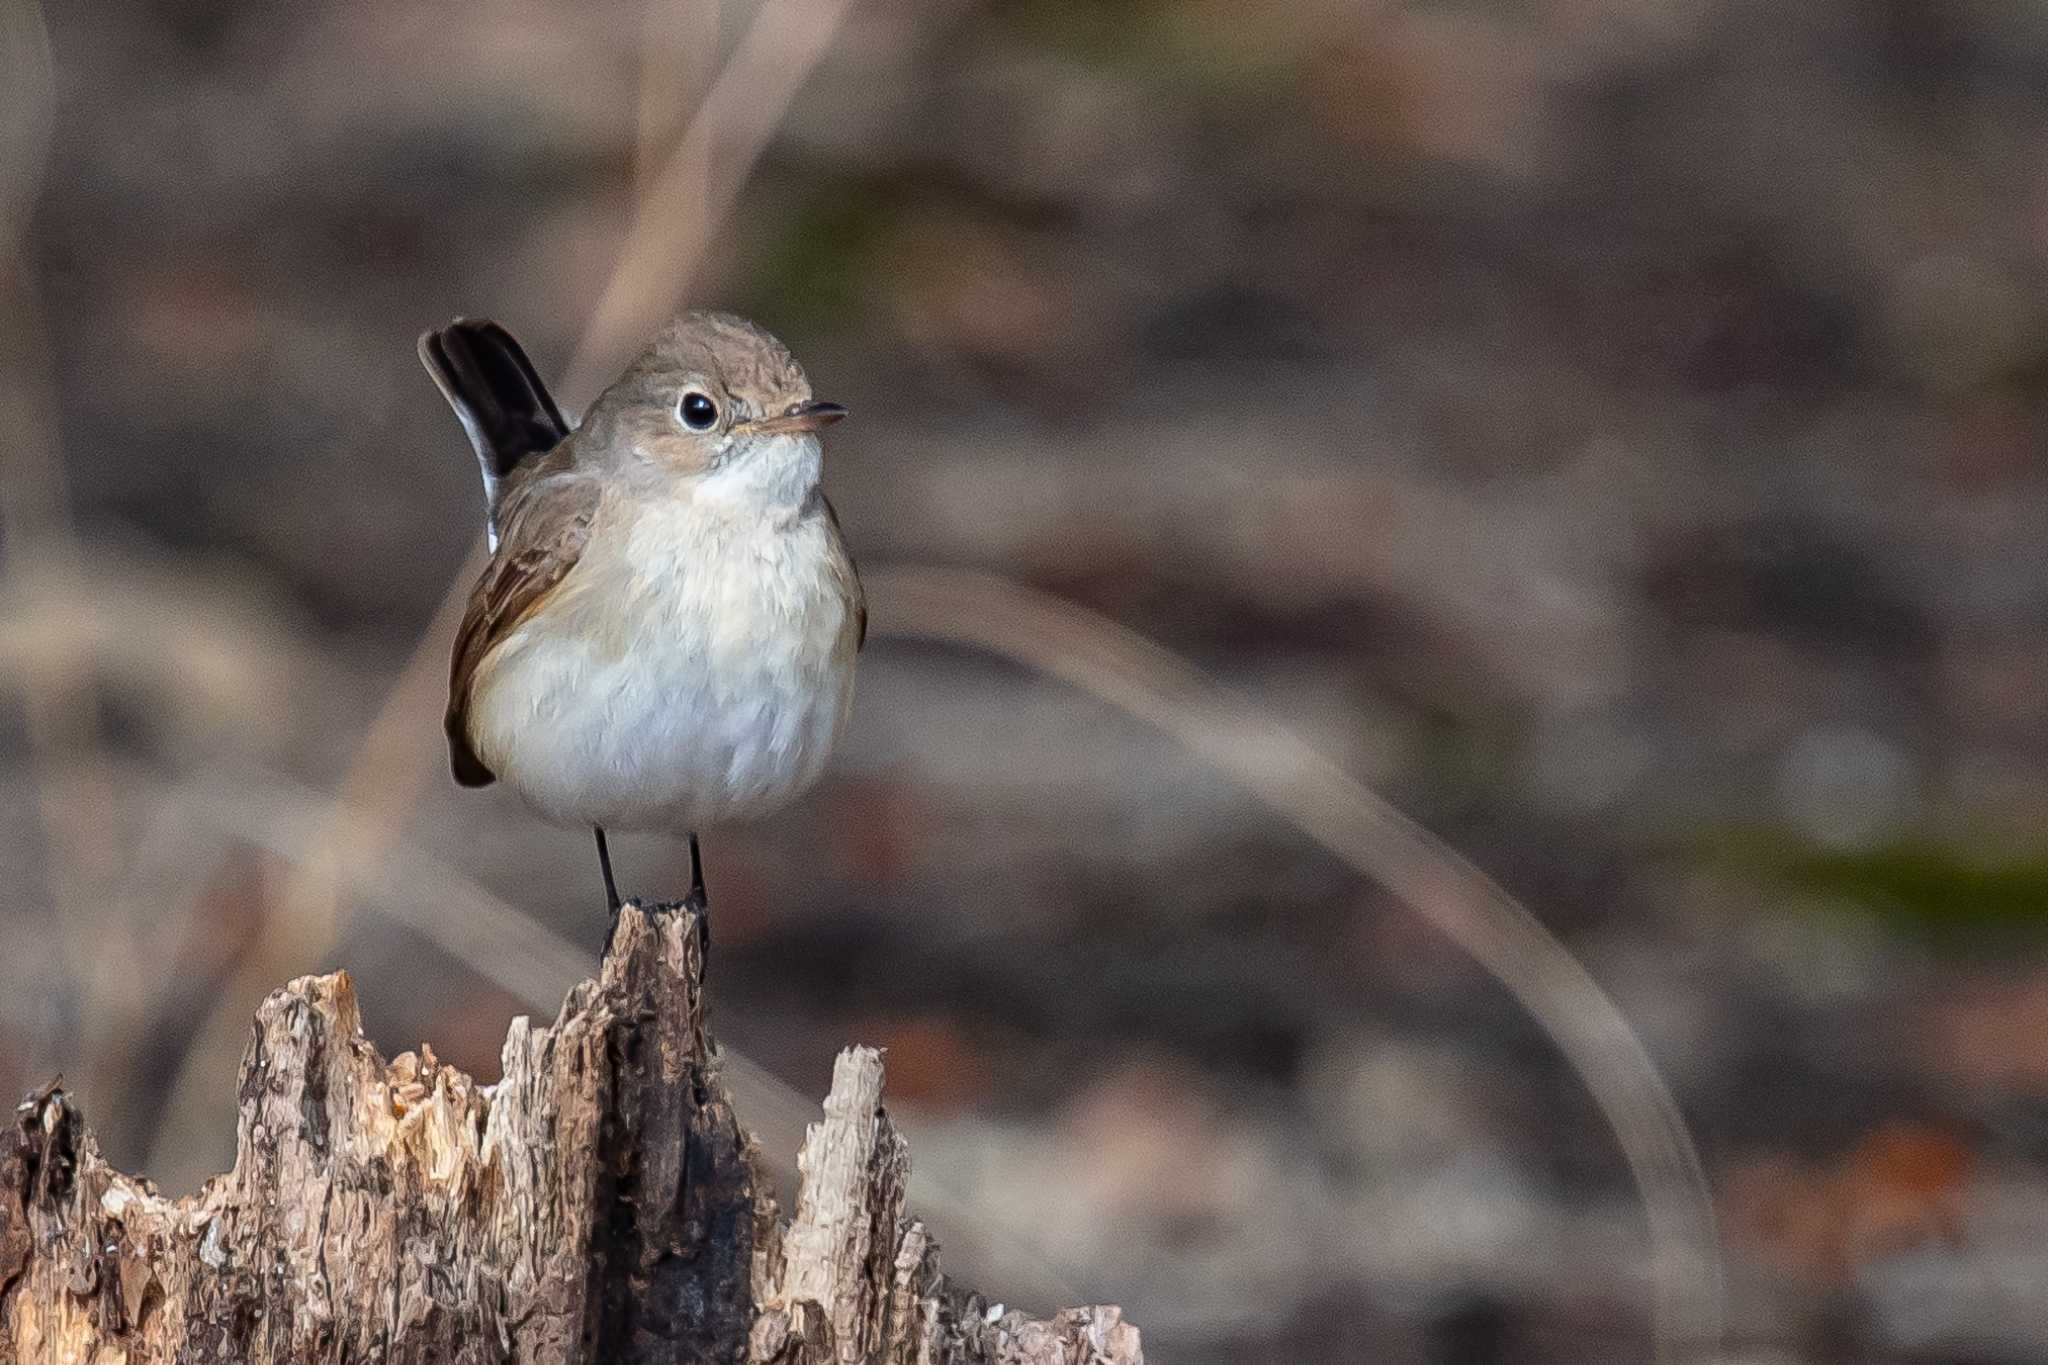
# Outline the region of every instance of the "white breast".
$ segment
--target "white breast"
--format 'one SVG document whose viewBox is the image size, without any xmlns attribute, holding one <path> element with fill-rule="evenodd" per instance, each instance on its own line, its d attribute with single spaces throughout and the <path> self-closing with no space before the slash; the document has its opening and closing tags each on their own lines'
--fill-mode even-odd
<svg viewBox="0 0 2048 1365">
<path fill-rule="evenodd" d="M 821 511 L 779 527 L 696 498 L 638 508 L 603 525 L 555 599 L 487 658 L 471 698 L 470 731 L 479 757 L 547 819 L 569 825 L 679 832 L 768 812 L 803 791 L 820 773 L 850 706 L 855 644 L 835 533 Z"/>
</svg>

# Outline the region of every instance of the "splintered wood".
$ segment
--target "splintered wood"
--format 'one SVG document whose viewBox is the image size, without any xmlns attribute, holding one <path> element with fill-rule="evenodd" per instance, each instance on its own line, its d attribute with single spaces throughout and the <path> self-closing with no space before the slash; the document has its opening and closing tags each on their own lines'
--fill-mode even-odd
<svg viewBox="0 0 2048 1365">
<path fill-rule="evenodd" d="M 346 974 L 298 979 L 263 1003 L 241 1068 L 236 1164 L 193 1196 L 174 1201 L 106 1164 L 70 1096 L 55 1087 L 29 1097 L 0 1146 L 0 1363 L 318 1362 L 323 1361 L 645 1365 L 690 1361 L 808 1365 L 1143 1365 L 1138 1335 L 1114 1307 L 1070 1308 L 1045 1321 L 989 1313 L 939 1274 L 937 1245 L 903 1207 L 910 1154 L 880 1105 L 884 1069 L 874 1049 L 851 1048 L 839 1058 L 823 1117 L 804 1142 L 794 1216 L 786 1222 L 760 1181 L 753 1143 L 734 1116 L 703 1021 L 698 926 L 688 911 L 645 913 L 624 909 L 598 979 L 578 984 L 549 1028 L 515 1019 L 504 1045 L 502 1082 L 483 1088 L 423 1050 L 386 1063 L 361 1035 L 356 999 Z"/>
</svg>

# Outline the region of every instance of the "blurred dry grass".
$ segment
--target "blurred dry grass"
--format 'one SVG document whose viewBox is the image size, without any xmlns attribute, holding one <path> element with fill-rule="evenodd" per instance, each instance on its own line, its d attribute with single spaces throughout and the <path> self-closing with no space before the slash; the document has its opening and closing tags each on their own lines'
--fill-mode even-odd
<svg viewBox="0 0 2048 1365">
<path fill-rule="evenodd" d="M 526 0 L 459 14 L 385 0 L 366 6 L 72 9 L 1 6 L 0 667 L 11 689 L 0 778 L 0 1081 L 20 1089 L 66 1069 L 120 1158 L 182 1183 L 218 1165 L 242 1020 L 278 977 L 339 963 L 359 973 L 373 1026 L 488 1075 L 507 1013 L 553 999 L 601 934 L 579 848 L 497 797 L 456 798 L 433 740 L 448 596 L 477 540 L 472 469 L 409 352 L 418 329 L 457 311 L 503 315 L 577 402 L 680 294 L 757 311 L 854 410 L 828 475 L 863 561 L 965 565 L 1050 590 L 1162 641 L 1464 850 L 1529 903 L 1613 994 L 1695 1122 L 1726 1220 L 1734 1339 L 1766 1358 L 2031 1361 L 2048 1335 L 2034 1295 L 2048 1213 L 2048 1095 L 2036 1057 L 2048 754 L 2041 177 L 2048 26 L 2024 6 L 1544 0 L 1527 6 L 1233 5 L 655 0 L 570 11 Z M 1094 697 L 953 649 L 880 640 L 867 659 L 853 740 L 824 790 L 782 822 L 714 837 L 722 1029 L 805 1093 L 846 1037 L 893 1041 L 919 1156 L 967 1230 L 1129 1309 L 1173 1359 L 1574 1359 L 1642 1353 L 1642 1215 L 1595 1107 L 1499 991 L 1314 839 Z M 1201 708 L 1174 712 L 1215 759 L 1281 802 L 1305 800 L 1301 751 Z M 622 849 L 639 887 L 674 879 L 676 851 L 649 840 Z M 1506 976 L 1558 968 L 1536 939 L 1495 959 Z M 954 628 L 1011 634 L 1016 620 L 955 606 Z M 1038 663 L 1106 667 L 1070 640 Z"/>
</svg>

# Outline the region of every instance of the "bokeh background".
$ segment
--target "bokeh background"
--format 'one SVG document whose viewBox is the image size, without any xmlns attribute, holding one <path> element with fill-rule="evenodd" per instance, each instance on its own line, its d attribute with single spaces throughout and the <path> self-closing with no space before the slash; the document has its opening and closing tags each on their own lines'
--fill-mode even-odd
<svg viewBox="0 0 2048 1365">
<path fill-rule="evenodd" d="M 827 481 L 862 563 L 982 569 L 1085 606 L 1184 655 L 1475 860 L 1566 942 L 1626 1014 L 1673 1088 L 1707 1166 L 1728 1267 L 1730 1360 L 2013 1363 L 2048 1358 L 2048 406 L 2048 8 L 2018 0 L 714 0 L 57 4 L 0 5 L 0 535 L 0 1093 L 64 1075 L 116 1160 L 183 1190 L 229 1160 L 234 1065 L 253 1005 L 286 976 L 346 966 L 387 1053 L 419 1044 L 488 1079 L 510 1015 L 551 1011 L 605 930 L 590 842 L 447 778 L 439 730 L 451 594 L 475 569 L 481 503 L 472 456 L 412 352 L 418 332 L 459 313 L 503 319 L 578 407 L 679 299 L 746 310 L 784 337 L 855 418 L 832 432 Z M 783 819 L 705 835 L 715 912 L 714 1027 L 790 1091 L 753 1081 L 766 1142 L 786 1152 L 841 1043 L 879 1042 L 954 1266 L 993 1292 L 1121 1302 L 1161 1361 L 1582 1362 L 1649 1358 L 1643 1209 L 1613 1136 L 1553 1039 L 1438 930 L 1164 734 L 1013 659 L 895 638 L 878 614 L 850 739 L 821 789 Z M 621 843 L 626 883 L 672 894 L 687 868 L 675 841 Z"/>
</svg>

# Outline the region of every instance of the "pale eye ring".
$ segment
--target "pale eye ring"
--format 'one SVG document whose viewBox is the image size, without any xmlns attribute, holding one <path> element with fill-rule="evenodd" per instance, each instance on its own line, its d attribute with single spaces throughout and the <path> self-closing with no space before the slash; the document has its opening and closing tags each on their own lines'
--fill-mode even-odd
<svg viewBox="0 0 2048 1365">
<path fill-rule="evenodd" d="M 709 431 L 718 421 L 718 408 L 711 398 L 699 391 L 692 390 L 685 393 L 679 401 L 677 407 L 678 418 L 685 427 L 694 431 Z"/>
</svg>

